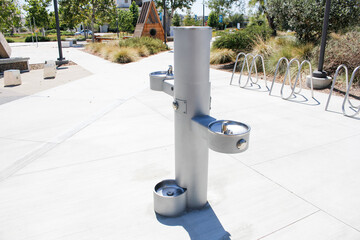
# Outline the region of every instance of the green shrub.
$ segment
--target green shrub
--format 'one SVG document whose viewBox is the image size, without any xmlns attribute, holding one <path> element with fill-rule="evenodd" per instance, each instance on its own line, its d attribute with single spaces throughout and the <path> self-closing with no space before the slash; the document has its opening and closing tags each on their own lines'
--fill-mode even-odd
<svg viewBox="0 0 360 240">
<path fill-rule="evenodd" d="M 6 38 L 6 41 L 9 43 L 13 43 L 16 42 L 12 39 Z"/>
<path fill-rule="evenodd" d="M 122 47 L 126 47 L 139 48 L 143 46 L 145 46 L 148 50 L 151 55 L 154 54 L 158 53 L 158 52 L 167 50 L 168 49 L 166 45 L 159 39 L 148 37 L 142 37 L 140 38 L 131 38 L 119 41 L 119 46 Z"/>
<path fill-rule="evenodd" d="M 252 50 L 251 49 L 253 42 L 253 41 L 249 35 L 244 31 L 238 31 L 234 33 L 224 33 L 213 42 L 213 48 L 218 49 L 223 49 L 225 48 L 230 49 L 236 52 Z"/>
<path fill-rule="evenodd" d="M 75 34 L 73 32 L 67 31 L 61 31 L 61 35 L 73 36 Z"/>
<path fill-rule="evenodd" d="M 271 31 L 268 26 L 256 26 L 254 25 L 242 30 L 231 33 L 224 32 L 220 33 L 220 37 L 215 40 L 213 44 L 213 48 L 221 49 L 225 48 L 233 50 L 234 52 L 249 51 L 253 48 L 254 43 L 257 38 L 266 39 L 270 37 Z"/>
<path fill-rule="evenodd" d="M 55 34 L 57 32 L 56 29 L 49 29 L 51 30 L 47 30 L 46 33 L 47 34 Z"/>
<path fill-rule="evenodd" d="M 226 63 L 233 62 L 235 57 L 235 53 L 232 50 L 228 49 L 213 49 L 210 54 L 210 64 L 222 64 Z"/>
<path fill-rule="evenodd" d="M 48 37 L 41 36 L 37 36 L 37 41 L 40 42 L 45 42 L 50 41 L 50 38 Z M 32 42 L 32 39 L 33 39 L 35 43 L 36 40 L 36 38 L 34 35 L 33 38 L 31 37 L 33 36 L 28 36 L 25 38 L 25 42 Z"/>
</svg>

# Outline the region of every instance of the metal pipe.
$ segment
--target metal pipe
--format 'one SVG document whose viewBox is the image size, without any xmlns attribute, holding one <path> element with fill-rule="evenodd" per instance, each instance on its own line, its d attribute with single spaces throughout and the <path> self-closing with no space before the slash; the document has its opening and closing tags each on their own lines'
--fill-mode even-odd
<svg viewBox="0 0 360 240">
<path fill-rule="evenodd" d="M 208 115 L 210 110 L 210 91 L 209 72 L 211 31 L 211 27 L 180 27 L 174 29 L 174 67 L 176 79 L 175 83 L 174 102 L 182 111 L 175 111 L 175 169 L 176 181 L 180 187 L 187 188 L 187 207 L 194 209 L 203 207 L 207 202 L 208 160 L 208 146 L 207 139 L 199 137 L 197 133 L 192 130 L 192 118 L 196 116 Z"/>
<path fill-rule="evenodd" d="M 319 78 L 326 78 L 327 76 L 326 72 L 323 71 L 324 58 L 326 43 L 327 32 L 329 23 L 329 18 L 330 10 L 331 0 L 326 0 L 326 3 L 324 17 L 322 32 L 322 35 L 320 53 L 318 66 L 318 70 L 313 72 L 313 76 Z"/>
</svg>

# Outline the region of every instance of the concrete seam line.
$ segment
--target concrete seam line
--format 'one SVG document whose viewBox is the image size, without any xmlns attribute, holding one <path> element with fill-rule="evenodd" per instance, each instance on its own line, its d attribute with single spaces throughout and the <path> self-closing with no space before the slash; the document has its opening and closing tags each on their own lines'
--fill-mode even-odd
<svg viewBox="0 0 360 240">
<path fill-rule="evenodd" d="M 116 100 L 116 101 L 97 112 L 85 120 L 76 125 L 64 133 L 54 138 L 47 143 L 42 145 L 33 151 L 18 159 L 15 163 L 8 167 L 0 173 L 0 182 L 5 180 L 11 176 L 43 155 L 55 147 L 82 130 L 97 120 L 101 118 L 125 102 L 127 100 Z"/>
</svg>

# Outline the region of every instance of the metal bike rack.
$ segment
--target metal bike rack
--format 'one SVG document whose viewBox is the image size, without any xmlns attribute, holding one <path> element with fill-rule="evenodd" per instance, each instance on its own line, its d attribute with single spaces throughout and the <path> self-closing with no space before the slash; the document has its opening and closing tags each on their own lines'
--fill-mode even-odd
<svg viewBox="0 0 360 240">
<path fill-rule="evenodd" d="M 287 66 L 280 92 L 281 98 L 285 100 L 289 100 L 294 94 L 294 93 L 298 94 L 300 93 L 302 89 L 302 85 L 301 80 L 302 75 L 301 71 L 303 67 L 306 62 L 309 66 L 310 70 L 310 76 L 309 76 L 311 88 L 311 97 L 314 98 L 313 87 L 313 82 L 311 74 L 312 72 L 312 68 L 311 63 L 307 60 L 302 61 L 301 64 L 298 59 L 294 58 L 289 61 L 286 57 L 281 57 L 278 61 L 274 75 L 274 77 L 270 88 L 269 95 L 271 95 L 276 78 L 277 75 L 279 70 L 280 64 L 285 61 L 285 62 Z M 292 85 L 291 76 L 291 69 L 290 71 L 291 65 L 295 62 L 296 62 L 298 67 L 298 69 L 294 83 L 294 85 Z M 284 88 L 286 80 L 288 76 L 288 80 L 291 91 L 290 95 L 286 97 L 284 95 Z M 299 82 L 299 86 L 298 91 L 296 91 L 296 87 Z"/>
<path fill-rule="evenodd" d="M 250 80 L 252 84 L 257 84 L 259 79 L 258 76 L 257 66 L 256 61 L 257 58 L 260 58 L 262 63 L 263 72 L 265 84 L 265 86 L 268 90 L 264 61 L 264 60 L 262 56 L 258 54 L 259 55 L 254 55 L 250 53 L 246 54 L 242 52 L 237 55 L 231 78 L 230 85 L 232 84 L 233 79 L 240 56 L 244 56 L 244 59 L 240 73 L 238 83 L 241 88 L 246 88 Z M 241 85 L 241 80 L 245 64 L 246 64 L 248 72 L 248 77 L 246 83 L 243 85 Z M 251 76 L 251 75 L 253 67 L 255 69 L 256 79 L 254 82 Z M 249 57 L 253 57 L 249 69 Z"/>
<path fill-rule="evenodd" d="M 350 82 L 349 83 L 348 76 L 348 68 L 343 64 L 337 68 L 333 79 L 328 99 L 326 105 L 325 110 L 327 111 L 335 84 L 336 81 L 338 76 L 341 69 L 344 69 L 345 73 L 346 81 L 346 91 L 344 99 L 342 105 L 342 112 L 344 116 L 353 117 L 359 114 L 360 110 L 360 105 L 356 106 L 350 101 L 349 97 L 349 93 L 354 79 L 357 72 L 360 68 L 360 66 L 356 67 L 353 72 L 351 76 Z M 346 111 L 346 107 L 345 109 L 346 102 L 351 106 L 349 107 L 355 111 L 353 114 L 347 114 Z"/>
<path fill-rule="evenodd" d="M 187 209 L 198 209 L 204 207 L 207 203 L 208 159 L 208 149 L 224 153 L 239 153 L 245 151 L 248 147 L 249 143 L 250 127 L 244 123 L 228 120 L 217 120 L 209 115 L 210 111 L 210 86 L 209 77 L 210 43 L 212 31 L 210 27 L 176 27 L 174 31 L 174 75 L 171 68 L 167 71 L 150 73 L 150 89 L 158 91 L 162 91 L 175 98 L 173 102 L 175 131 L 175 180 L 164 180 L 157 184 L 153 191 L 155 212 L 161 215 L 171 217 L 179 215 Z"/>
</svg>

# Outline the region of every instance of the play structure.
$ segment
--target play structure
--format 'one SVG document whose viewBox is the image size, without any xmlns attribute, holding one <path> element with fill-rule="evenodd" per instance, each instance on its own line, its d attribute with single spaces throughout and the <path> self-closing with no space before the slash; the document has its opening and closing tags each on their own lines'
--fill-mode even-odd
<svg viewBox="0 0 360 240">
<path fill-rule="evenodd" d="M 138 19 L 134 34 L 134 37 L 139 37 L 146 36 L 160 39 L 164 42 L 164 31 L 159 17 L 156 8 L 155 4 L 152 0 L 148 2 L 144 2 L 142 8 L 140 15 Z"/>
</svg>

